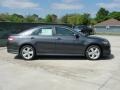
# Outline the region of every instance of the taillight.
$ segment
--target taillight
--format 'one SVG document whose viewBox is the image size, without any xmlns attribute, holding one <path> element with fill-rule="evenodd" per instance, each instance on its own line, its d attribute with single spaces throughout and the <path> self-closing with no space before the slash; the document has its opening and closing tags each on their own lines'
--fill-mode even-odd
<svg viewBox="0 0 120 90">
<path fill-rule="evenodd" d="M 11 35 L 9 38 L 8 36 L 8 41 L 13 41 L 14 39 Z"/>
</svg>

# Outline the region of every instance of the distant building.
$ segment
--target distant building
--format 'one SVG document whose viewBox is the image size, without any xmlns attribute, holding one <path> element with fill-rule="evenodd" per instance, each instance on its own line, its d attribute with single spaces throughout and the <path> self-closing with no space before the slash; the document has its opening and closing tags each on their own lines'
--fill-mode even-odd
<svg viewBox="0 0 120 90">
<path fill-rule="evenodd" d="M 116 33 L 114 34 L 120 33 L 120 21 L 119 21 L 115 19 L 110 19 L 108 20 L 107 20 L 103 22 L 99 23 L 95 25 L 95 32 L 98 33 Z"/>
</svg>

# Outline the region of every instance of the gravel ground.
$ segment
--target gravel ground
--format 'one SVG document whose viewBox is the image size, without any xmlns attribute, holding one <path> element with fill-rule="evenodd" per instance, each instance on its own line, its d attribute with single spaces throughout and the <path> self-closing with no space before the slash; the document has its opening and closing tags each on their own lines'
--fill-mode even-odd
<svg viewBox="0 0 120 90">
<path fill-rule="evenodd" d="M 0 48 L 0 90 L 120 90 L 120 36 L 101 36 L 105 38 L 106 38 L 111 42 L 112 48 L 112 54 L 110 57 L 99 59 L 101 60 L 91 61 L 87 60 L 83 57 L 68 57 L 42 56 L 38 57 L 36 60 L 30 61 L 26 61 L 19 58 L 16 55 L 10 54 L 6 52 L 6 48 Z"/>
</svg>

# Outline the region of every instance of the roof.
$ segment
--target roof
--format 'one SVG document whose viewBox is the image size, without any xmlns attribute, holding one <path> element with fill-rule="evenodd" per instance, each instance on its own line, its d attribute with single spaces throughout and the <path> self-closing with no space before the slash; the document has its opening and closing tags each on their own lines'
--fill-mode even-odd
<svg viewBox="0 0 120 90">
<path fill-rule="evenodd" d="M 120 26 L 120 21 L 115 19 L 111 19 L 107 20 L 103 22 L 97 24 L 94 26 Z"/>
</svg>

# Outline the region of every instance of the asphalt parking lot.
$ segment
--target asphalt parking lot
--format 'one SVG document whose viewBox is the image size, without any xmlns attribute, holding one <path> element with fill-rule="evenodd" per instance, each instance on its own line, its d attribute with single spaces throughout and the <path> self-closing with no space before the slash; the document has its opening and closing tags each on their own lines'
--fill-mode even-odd
<svg viewBox="0 0 120 90">
<path fill-rule="evenodd" d="M 109 57 L 103 58 L 99 60 L 93 61 L 87 60 L 83 57 L 68 57 L 42 56 L 38 57 L 36 60 L 30 61 L 26 61 L 19 58 L 15 55 L 7 53 L 6 48 L 0 48 L 0 90 L 120 90 L 120 36 L 101 36 L 107 38 L 110 42 L 112 46 L 112 55 Z"/>
</svg>

